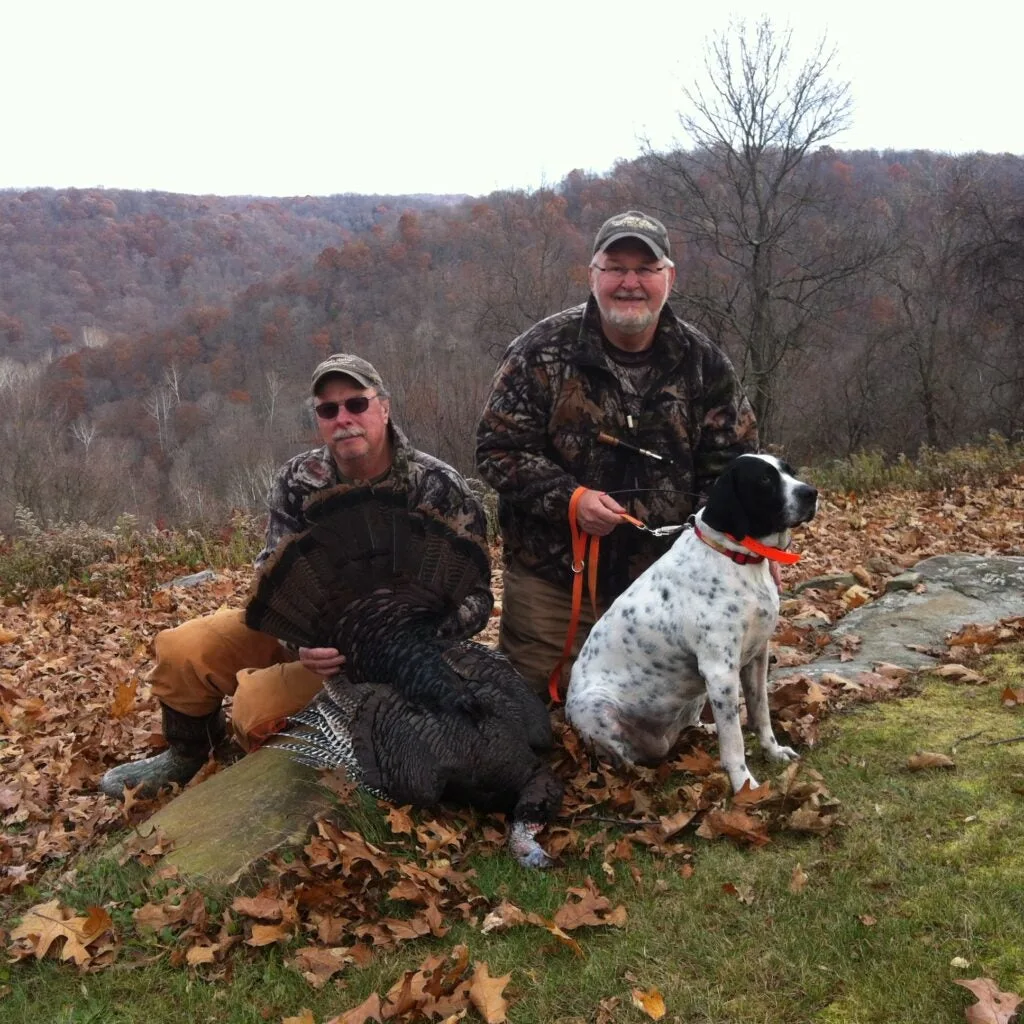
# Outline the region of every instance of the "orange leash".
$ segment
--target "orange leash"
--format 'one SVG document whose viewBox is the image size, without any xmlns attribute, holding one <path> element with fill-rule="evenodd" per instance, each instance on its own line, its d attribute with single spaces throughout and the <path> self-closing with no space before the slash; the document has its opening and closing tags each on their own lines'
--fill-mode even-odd
<svg viewBox="0 0 1024 1024">
<path fill-rule="evenodd" d="M 571 613 L 565 643 L 560 657 L 549 677 L 548 688 L 550 699 L 556 703 L 560 701 L 560 685 L 562 668 L 571 653 L 578 627 L 582 603 L 584 569 L 589 560 L 588 579 L 588 589 L 595 620 L 597 616 L 596 606 L 597 574 L 600 538 L 581 531 L 578 524 L 577 515 L 578 503 L 587 489 L 581 486 L 576 488 L 570 499 L 568 513 L 572 545 L 572 563 L 573 583 Z"/>
</svg>

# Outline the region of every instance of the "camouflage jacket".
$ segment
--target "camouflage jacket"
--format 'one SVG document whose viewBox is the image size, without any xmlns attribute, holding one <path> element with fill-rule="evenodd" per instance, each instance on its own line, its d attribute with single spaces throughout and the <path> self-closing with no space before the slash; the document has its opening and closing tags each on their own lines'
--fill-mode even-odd
<svg viewBox="0 0 1024 1024">
<path fill-rule="evenodd" d="M 473 540 L 488 554 L 486 518 L 480 501 L 457 472 L 441 460 L 412 448 L 407 438 L 393 423 L 389 427 L 393 450 L 392 468 L 385 478 L 370 486 L 407 491 L 409 510 L 421 510 L 442 518 L 457 535 Z M 268 495 L 269 514 L 265 546 L 254 562 L 258 569 L 266 562 L 284 539 L 306 529 L 309 525 L 304 514 L 308 500 L 312 495 L 345 482 L 326 446 L 296 455 L 280 469 Z M 471 593 L 456 612 L 442 624 L 438 633 L 445 638 L 463 639 L 474 635 L 486 625 L 493 605 L 493 597 L 488 584 L 483 584 Z"/>
<path fill-rule="evenodd" d="M 571 540 L 567 516 L 569 499 L 577 485 L 608 492 L 629 512 L 652 527 L 683 523 L 706 498 L 711 485 L 727 464 L 739 454 L 756 451 L 758 442 L 754 415 L 727 356 L 701 332 L 676 317 L 666 304 L 661 314 L 651 356 L 639 388 L 629 395 L 622 371 L 608 354 L 594 297 L 586 303 L 543 320 L 511 343 L 497 372 L 478 428 L 476 454 L 479 474 L 497 490 L 505 559 L 559 586 L 571 587 Z M 598 579 L 602 600 L 610 601 L 671 545 L 672 538 L 656 538 L 623 524 L 601 543 Z M 662 456 L 663 460 L 597 441 L 601 432 Z"/>
</svg>

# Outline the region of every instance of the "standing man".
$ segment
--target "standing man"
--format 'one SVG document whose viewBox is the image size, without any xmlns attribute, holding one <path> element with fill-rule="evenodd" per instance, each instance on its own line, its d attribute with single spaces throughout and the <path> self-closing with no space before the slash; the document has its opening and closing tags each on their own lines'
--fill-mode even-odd
<svg viewBox="0 0 1024 1024">
<path fill-rule="evenodd" d="M 499 493 L 499 519 L 504 551 L 504 593 L 499 646 L 536 690 L 543 691 L 563 648 L 571 612 L 572 558 L 568 506 L 576 488 L 585 487 L 575 518 L 582 532 L 609 539 L 599 547 L 598 614 L 672 543 L 623 523 L 624 512 L 653 527 L 682 523 L 703 503 L 714 480 L 734 457 L 758 449 L 754 415 L 728 357 L 699 330 L 679 319 L 666 303 L 676 278 L 667 231 L 661 221 L 635 210 L 607 219 L 596 235 L 588 276 L 591 295 L 584 304 L 547 317 L 512 342 L 496 374 L 477 432 L 477 471 Z M 594 621 L 588 602 L 584 600 L 574 656 Z"/>
<path fill-rule="evenodd" d="M 167 750 L 153 757 L 112 768 L 101 778 L 100 789 L 118 799 L 126 787 L 140 787 L 139 796 L 150 797 L 168 783 L 185 784 L 199 769 L 225 733 L 222 699 L 233 694 L 232 725 L 235 737 L 247 751 L 280 729 L 286 718 L 307 705 L 318 694 L 324 678 L 336 675 L 346 660 L 335 648 L 299 648 L 296 653 L 274 638 L 246 627 L 242 610 L 224 609 L 159 633 L 155 641 L 156 664 L 150 676 L 151 689 L 161 702 Z M 285 539 L 306 529 L 305 509 L 312 496 L 343 483 L 379 484 L 408 494 L 408 507 L 443 519 L 457 535 L 470 539 L 487 551 L 485 514 L 480 503 L 459 473 L 440 460 L 414 449 L 390 417 L 390 399 L 379 374 L 370 363 L 352 354 L 335 354 L 317 366 L 312 375 L 313 406 L 323 446 L 294 457 L 281 468 L 269 496 L 270 507 L 266 543 L 255 564 L 259 569 Z M 440 635 L 458 640 L 470 637 L 486 624 L 494 601 L 489 589 L 481 584 L 441 626 Z"/>
</svg>

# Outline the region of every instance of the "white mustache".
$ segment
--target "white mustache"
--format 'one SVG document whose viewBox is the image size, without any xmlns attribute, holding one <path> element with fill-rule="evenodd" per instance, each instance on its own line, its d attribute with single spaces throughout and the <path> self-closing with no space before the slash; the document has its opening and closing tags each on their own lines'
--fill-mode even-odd
<svg viewBox="0 0 1024 1024">
<path fill-rule="evenodd" d="M 338 441 L 355 437 L 365 437 L 366 431 L 362 428 L 354 427 L 344 428 L 335 431 L 332 435 L 332 441 Z"/>
<path fill-rule="evenodd" d="M 618 300 L 627 299 L 645 299 L 647 295 L 642 291 L 621 291 L 613 294 L 613 298 Z"/>
</svg>

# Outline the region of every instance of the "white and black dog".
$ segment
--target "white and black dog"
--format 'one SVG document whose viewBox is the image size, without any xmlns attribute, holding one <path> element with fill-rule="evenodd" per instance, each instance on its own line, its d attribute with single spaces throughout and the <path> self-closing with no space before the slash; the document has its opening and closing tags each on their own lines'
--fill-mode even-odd
<svg viewBox="0 0 1024 1024">
<path fill-rule="evenodd" d="M 694 529 L 686 530 L 667 551 L 619 596 L 594 626 L 573 668 L 566 698 L 566 717 L 590 749 L 615 761 L 651 765 L 666 759 L 684 728 L 698 725 L 706 698 L 710 698 L 719 741 L 720 759 L 734 791 L 758 784 L 747 767 L 740 721 L 740 687 L 745 698 L 749 726 L 757 732 L 763 753 L 773 761 L 789 762 L 799 755 L 777 742 L 770 723 L 767 694 L 768 643 L 778 620 L 779 596 L 767 562 L 739 542 L 750 538 L 775 551 L 788 547 L 791 528 L 814 517 L 817 504 L 817 489 L 797 479 L 789 465 L 769 455 L 743 455 L 733 461 L 714 484 L 705 507 L 696 515 Z"/>
</svg>

